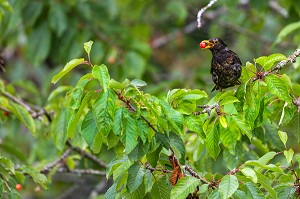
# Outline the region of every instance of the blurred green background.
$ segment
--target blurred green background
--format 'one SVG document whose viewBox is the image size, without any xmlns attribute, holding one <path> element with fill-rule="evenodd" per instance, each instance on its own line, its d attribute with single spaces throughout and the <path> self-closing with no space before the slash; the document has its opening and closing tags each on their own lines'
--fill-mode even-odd
<svg viewBox="0 0 300 199">
<path fill-rule="evenodd" d="M 276 53 L 281 53 L 287 56 L 296 49 L 300 47 L 300 30 L 299 23 L 300 1 L 290 0 L 220 0 L 205 12 L 202 17 L 203 26 L 198 30 L 197 26 L 196 17 L 199 10 L 210 1 L 197 0 L 85 0 L 0 0 L 0 54 L 5 63 L 4 67 L 5 71 L 0 70 L 0 77 L 5 80 L 7 90 L 30 103 L 41 106 L 45 106 L 50 93 L 57 85 L 51 85 L 51 79 L 66 63 L 72 59 L 86 56 L 83 47 L 83 43 L 90 40 L 94 41 L 91 57 L 93 64 L 106 64 L 109 69 L 111 77 L 119 81 L 126 79 L 142 79 L 148 83 L 145 91 L 157 96 L 166 96 L 167 91 L 174 88 L 199 88 L 209 92 L 213 87 L 210 74 L 210 65 L 211 55 L 210 51 L 200 49 L 199 44 L 202 40 L 214 37 L 220 37 L 233 51 L 237 52 L 243 64 L 260 56 Z M 12 143 L 16 145 L 1 147 L 4 152 L 15 149 L 20 158 L 29 164 L 39 161 L 49 162 L 60 153 L 55 148 L 51 139 L 44 139 L 49 136 L 50 128 L 42 128 L 34 138 L 14 119 L 0 126 L 0 138 L 3 143 Z M 80 190 L 87 186 L 95 187 L 100 179 L 89 177 L 80 179 L 68 176 L 64 178 L 54 178 L 53 182 L 48 191 L 34 191 L 36 187 L 29 184 L 24 194 L 24 198 L 72 198 L 65 193 L 72 188 Z M 80 66 L 62 80 L 58 85 L 75 85 L 81 75 L 91 69 L 84 66 Z M 283 70 L 289 74 L 293 82 L 300 82 L 299 61 Z M 296 24 L 287 34 L 278 39 L 278 35 L 283 28 L 292 23 Z M 101 155 L 108 163 L 110 159 L 103 149 Z"/>
</svg>

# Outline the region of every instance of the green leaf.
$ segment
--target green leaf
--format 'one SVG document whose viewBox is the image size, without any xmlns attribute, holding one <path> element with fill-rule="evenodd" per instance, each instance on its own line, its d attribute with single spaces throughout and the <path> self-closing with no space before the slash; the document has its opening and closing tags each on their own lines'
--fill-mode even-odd
<svg viewBox="0 0 300 199">
<path fill-rule="evenodd" d="M 278 136 L 279 134 L 280 139 L 283 143 L 285 146 L 286 148 L 286 144 L 288 137 L 287 133 L 282 131 L 278 131 Z"/>
<path fill-rule="evenodd" d="M 282 169 L 279 167 L 273 164 L 271 164 L 265 165 L 260 163 L 256 160 L 249 160 L 245 162 L 244 165 L 253 166 L 256 168 L 254 169 L 260 171 L 262 169 L 266 169 L 277 172 L 282 173 L 284 173 Z"/>
<path fill-rule="evenodd" d="M 124 71 L 126 71 L 127 76 L 131 78 L 131 77 L 136 78 L 141 78 L 145 70 L 146 66 L 146 61 L 144 57 L 143 57 L 139 54 L 133 51 L 131 51 L 125 54 L 125 58 Z"/>
<path fill-rule="evenodd" d="M 135 79 L 130 82 L 131 84 L 132 85 L 137 88 L 143 87 L 148 85 L 147 84 L 145 81 L 137 79 Z"/>
<path fill-rule="evenodd" d="M 220 139 L 220 133 L 218 127 L 214 124 L 209 125 L 207 132 L 205 132 L 206 136 L 206 147 L 210 156 L 211 156 L 215 161 L 218 156 L 221 150 L 219 145 Z"/>
<path fill-rule="evenodd" d="M 291 162 L 293 158 L 294 152 L 292 148 L 291 148 L 287 151 L 288 150 L 284 150 L 284 154 L 288 163 L 290 163 Z"/>
<path fill-rule="evenodd" d="M 8 199 L 21 199 L 21 198 L 20 194 L 17 190 L 13 189 L 8 193 Z"/>
<path fill-rule="evenodd" d="M 0 90 L 1 92 L 5 92 L 5 86 L 3 80 L 0 79 Z"/>
<path fill-rule="evenodd" d="M 196 189 L 196 187 L 201 185 L 201 181 L 198 179 L 193 177 L 187 176 L 186 177 L 179 179 L 176 185 L 172 188 L 171 193 L 171 197 L 169 198 L 176 199 L 184 199 L 190 194 L 188 193 L 193 193 Z"/>
<path fill-rule="evenodd" d="M 267 84 L 268 88 L 271 93 L 275 95 L 280 99 L 287 102 L 287 103 L 291 104 L 292 100 L 291 96 L 289 94 L 287 86 L 285 82 L 277 76 L 272 74 L 268 74 L 270 75 L 266 76 L 265 80 Z"/>
<path fill-rule="evenodd" d="M 128 159 L 129 158 L 125 156 L 120 159 L 116 159 L 116 158 L 110 162 L 107 166 L 106 174 L 106 178 L 109 179 L 109 178 L 113 173 L 122 163 L 126 161 L 131 161 Z"/>
<path fill-rule="evenodd" d="M 51 29 L 56 33 L 58 37 L 62 37 L 61 36 L 68 27 L 68 19 L 66 15 L 66 11 L 64 8 L 63 4 L 57 3 L 54 1 L 53 0 L 50 4 L 50 10 L 48 15 L 49 19 L 49 24 Z"/>
<path fill-rule="evenodd" d="M 126 87 L 128 86 L 129 82 L 128 80 L 128 82 L 126 81 L 121 83 L 116 81 L 117 80 L 111 79 L 110 80 L 108 86 L 109 88 L 113 89 L 122 90 Z"/>
<path fill-rule="evenodd" d="M 142 168 L 140 165 L 136 164 L 134 165 L 133 165 L 128 169 L 128 173 L 127 186 L 130 193 L 132 193 L 137 189 L 138 189 L 142 182 L 143 182 L 143 178 L 145 174 L 145 168 Z"/>
<path fill-rule="evenodd" d="M 186 163 L 184 162 L 185 160 L 185 153 L 186 155 L 185 145 L 181 137 L 173 132 L 170 132 L 169 139 L 170 144 L 173 148 L 175 153 L 175 155 L 179 160 L 180 158 L 180 163 L 182 164 Z"/>
<path fill-rule="evenodd" d="M 72 90 L 68 92 L 66 97 L 69 102 L 71 109 L 75 110 L 78 109 L 81 104 L 82 96 L 83 96 L 85 87 L 91 78 L 93 78 L 91 73 L 89 73 L 81 77 L 78 81 L 76 85 Z"/>
<path fill-rule="evenodd" d="M 153 176 L 152 171 L 151 171 L 147 169 L 145 171 L 144 181 L 145 185 L 145 189 L 146 193 L 150 194 L 150 192 L 152 188 L 154 183 L 153 180 L 157 180 L 153 178 Z"/>
<path fill-rule="evenodd" d="M 174 108 L 184 114 L 190 114 L 196 110 L 196 101 L 202 98 L 208 97 L 207 96 L 206 92 L 198 89 L 193 90 L 185 89 L 172 89 L 174 90 L 168 92 L 167 99 L 168 103 Z"/>
<path fill-rule="evenodd" d="M 170 199 L 170 192 L 171 194 L 170 185 L 169 187 L 165 179 L 166 178 L 161 178 L 157 180 L 156 180 L 153 185 L 150 194 L 151 194 L 151 198 L 160 199 Z"/>
<path fill-rule="evenodd" d="M 114 181 L 122 174 L 128 170 L 128 169 L 132 164 L 132 162 L 128 159 L 122 163 L 114 170 L 113 175 L 113 179 Z"/>
<path fill-rule="evenodd" d="M 124 123 L 125 129 L 125 134 L 126 138 L 125 143 L 126 154 L 129 154 L 135 147 L 138 143 L 137 139 L 138 137 L 138 133 L 137 122 L 134 118 L 127 114 L 124 118 L 125 124 Z"/>
<path fill-rule="evenodd" d="M 225 117 L 226 116 L 224 116 L 220 117 L 219 121 L 220 119 L 220 124 L 225 128 L 227 128 L 228 124 L 227 125 L 227 121 Z"/>
<path fill-rule="evenodd" d="M 150 100 L 142 96 L 140 100 L 142 101 L 144 105 L 148 110 L 149 112 L 153 114 L 153 115 L 157 121 L 159 125 L 160 126 L 162 127 L 164 131 L 168 131 L 168 125 L 167 121 L 163 118 L 162 119 L 161 112 L 158 111 L 158 108 L 162 107 L 157 105 L 157 104 Z"/>
<path fill-rule="evenodd" d="M 274 158 L 277 153 L 273 151 L 267 153 L 257 160 L 260 164 L 265 165 L 272 159 Z"/>
<path fill-rule="evenodd" d="M 95 78 L 99 80 L 100 84 L 102 87 L 104 92 L 108 91 L 107 90 L 110 79 L 110 75 L 109 75 L 107 67 L 103 64 L 99 66 L 97 65 L 96 64 L 93 68 L 92 73 Z"/>
<path fill-rule="evenodd" d="M 117 190 L 116 189 L 116 183 L 112 184 L 112 185 L 106 192 L 104 196 L 105 199 L 115 199 L 116 197 Z"/>
<path fill-rule="evenodd" d="M 0 157 L 0 164 L 5 170 L 9 171 L 13 174 L 15 174 L 15 171 L 13 162 L 9 159 L 5 157 L 1 156 Z"/>
<path fill-rule="evenodd" d="M 223 106 L 228 104 L 232 104 L 236 102 L 240 102 L 239 101 L 236 97 L 232 96 L 229 96 L 227 97 L 220 102 L 220 106 Z"/>
<path fill-rule="evenodd" d="M 42 187 L 46 189 L 47 187 L 46 188 L 47 179 L 45 175 L 40 173 L 41 172 L 29 166 L 24 166 L 20 168 L 22 170 L 32 177 L 33 181 L 38 184 L 42 186 Z"/>
<path fill-rule="evenodd" d="M 115 135 L 123 135 L 124 133 L 124 127 L 123 118 L 126 113 L 124 112 L 127 111 L 124 107 L 119 107 L 119 108 L 115 110 L 114 117 L 113 127 L 113 131 Z"/>
<path fill-rule="evenodd" d="M 87 54 L 91 54 L 90 53 L 93 43 L 94 42 L 90 40 L 90 41 L 84 43 L 84 48 Z"/>
<path fill-rule="evenodd" d="M 0 198 L 4 198 L 3 197 L 4 183 L 2 179 L 0 179 Z"/>
<path fill-rule="evenodd" d="M 51 125 L 52 131 L 51 135 L 52 135 L 54 142 L 57 148 L 61 151 L 64 149 L 67 138 L 67 125 L 69 121 L 70 116 L 69 115 L 69 108 L 64 108 L 66 109 L 62 109 L 54 119 Z"/>
<path fill-rule="evenodd" d="M 276 53 L 277 54 L 273 54 L 269 56 L 263 56 L 256 59 L 255 58 L 255 62 L 261 65 L 261 67 L 262 65 L 265 71 L 266 71 L 272 68 L 272 67 L 275 62 L 281 61 L 286 59 L 286 56 L 282 54 Z"/>
<path fill-rule="evenodd" d="M 162 149 L 162 148 L 161 144 L 156 150 L 150 153 L 147 153 L 146 156 L 148 161 L 153 168 L 155 168 L 157 165 L 157 163 L 159 159 L 159 155 Z"/>
<path fill-rule="evenodd" d="M 277 195 L 279 199 L 288 199 L 286 198 L 290 199 L 295 198 L 295 192 L 297 189 L 297 188 L 293 186 L 294 187 L 289 186 L 285 187 L 287 186 L 278 186 L 280 187 L 276 187 Z"/>
<path fill-rule="evenodd" d="M 146 188 L 145 185 L 144 181 L 142 181 L 141 185 L 132 193 L 130 193 L 127 189 L 125 193 L 123 191 L 122 198 L 123 199 L 139 199 L 144 198 Z"/>
<path fill-rule="evenodd" d="M 73 88 L 70 86 L 60 86 L 58 87 L 50 93 L 50 94 L 47 101 L 49 102 L 54 99 L 57 98 L 58 95 L 62 93 L 70 90 L 71 89 Z"/>
<path fill-rule="evenodd" d="M 67 134 L 69 138 L 73 138 L 76 132 L 77 126 L 82 115 L 83 116 L 86 114 L 83 111 L 86 106 L 89 102 L 91 98 L 94 93 L 94 91 L 89 91 L 84 97 L 81 102 L 79 109 L 72 115 L 68 124 L 67 130 Z"/>
<path fill-rule="evenodd" d="M 125 172 L 123 173 L 117 178 L 115 182 L 117 183 L 116 190 L 119 190 L 122 189 L 125 185 L 126 187 L 128 175 L 128 172 Z"/>
<path fill-rule="evenodd" d="M 84 62 L 84 58 L 79 58 L 81 59 L 74 59 L 67 63 L 61 71 L 52 78 L 51 82 L 55 84 L 60 79 L 70 71 L 77 66 L 83 63 Z"/>
<path fill-rule="evenodd" d="M 24 107 L 17 104 L 13 102 L 10 102 L 8 107 L 7 107 L 22 123 L 34 134 L 36 130 L 36 126 L 34 121 L 32 117 Z"/>
<path fill-rule="evenodd" d="M 214 189 L 216 190 L 212 191 L 208 197 L 208 199 L 221 199 L 221 196 L 219 191 L 217 190 L 219 189 Z"/>
<path fill-rule="evenodd" d="M 182 134 L 183 132 L 183 125 L 184 119 L 182 114 L 174 109 L 167 103 L 166 102 L 161 100 L 160 103 L 161 104 L 168 122 L 169 122 L 174 131 L 178 134 Z"/>
<path fill-rule="evenodd" d="M 249 62 L 246 62 L 246 66 L 244 67 L 242 67 L 242 72 L 241 76 L 242 82 L 246 82 L 251 78 L 254 76 L 255 76 L 255 74 L 257 71 L 256 67 L 254 66 L 255 65 Z"/>
<path fill-rule="evenodd" d="M 197 192 L 201 193 L 204 193 L 208 191 L 209 185 L 210 184 L 203 184 L 199 187 L 199 191 Z"/>
<path fill-rule="evenodd" d="M 90 148 L 94 153 L 99 153 L 101 149 L 102 146 L 103 136 L 98 130 L 96 124 L 96 122 L 93 116 L 93 112 L 90 110 L 85 117 L 82 123 L 81 130 L 82 136 L 86 141 Z"/>
<path fill-rule="evenodd" d="M 287 35 L 300 28 L 300 22 L 296 22 L 292 23 L 284 27 L 279 33 L 277 37 L 275 42 L 274 43 L 276 44 L 281 42 Z"/>
<path fill-rule="evenodd" d="M 23 51 L 26 53 L 28 60 L 35 66 L 39 65 L 48 55 L 49 52 L 51 48 L 51 33 L 48 26 L 48 23 L 39 23 L 39 25 L 35 27 L 28 37 L 27 44 L 28 42 L 27 49 Z"/>
<path fill-rule="evenodd" d="M 247 197 L 251 196 L 251 198 L 256 199 L 263 199 L 265 198 L 260 190 L 256 185 L 251 182 L 246 182 L 245 184 L 247 188 L 249 191 L 247 195 L 249 196 Z"/>
<path fill-rule="evenodd" d="M 265 190 L 266 188 L 266 191 L 270 194 L 273 199 L 277 199 L 277 195 L 276 191 L 272 188 L 271 183 L 272 185 L 272 181 L 269 178 L 262 174 L 258 172 L 256 172 L 257 178 L 258 176 L 258 181 Z"/>
<path fill-rule="evenodd" d="M 300 154 L 296 154 L 295 157 L 295 158 L 299 165 L 300 165 Z"/>
<path fill-rule="evenodd" d="M 202 125 L 203 127 L 203 122 L 201 118 L 201 117 L 193 115 L 188 115 L 190 116 L 185 116 L 184 119 L 185 127 L 189 129 L 188 130 L 192 131 L 198 134 L 199 135 L 201 135 L 203 132 Z"/>
<path fill-rule="evenodd" d="M 251 140 L 252 136 L 251 128 L 246 123 L 244 119 L 240 119 L 240 117 L 233 115 L 232 118 L 232 120 L 242 132 L 244 134 Z"/>
<path fill-rule="evenodd" d="M 221 194 L 223 198 L 230 198 L 232 195 L 237 189 L 239 185 L 238 181 L 236 177 L 237 176 L 231 175 L 228 175 L 224 176 L 219 186 L 219 191 Z"/>
<path fill-rule="evenodd" d="M 257 183 L 257 176 L 254 170 L 250 168 L 244 167 L 246 168 L 243 168 L 240 170 L 246 177 L 250 179 L 255 183 Z"/>
<path fill-rule="evenodd" d="M 96 121 L 97 127 L 104 137 L 107 136 L 110 131 L 111 130 L 114 117 L 114 112 L 116 100 L 116 96 L 115 94 L 112 90 L 108 90 L 108 92 L 101 92 L 97 99 L 96 100 L 93 106 L 93 111 L 94 117 Z"/>
</svg>

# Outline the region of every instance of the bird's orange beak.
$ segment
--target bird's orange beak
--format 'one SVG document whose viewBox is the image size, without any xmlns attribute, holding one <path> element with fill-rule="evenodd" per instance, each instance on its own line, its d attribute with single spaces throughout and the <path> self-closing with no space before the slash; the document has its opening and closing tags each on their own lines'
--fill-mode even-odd
<svg viewBox="0 0 300 199">
<path fill-rule="evenodd" d="M 201 48 L 208 49 L 214 46 L 214 44 L 208 40 L 204 40 L 200 43 L 205 43 L 205 47 L 203 47 Z"/>
</svg>

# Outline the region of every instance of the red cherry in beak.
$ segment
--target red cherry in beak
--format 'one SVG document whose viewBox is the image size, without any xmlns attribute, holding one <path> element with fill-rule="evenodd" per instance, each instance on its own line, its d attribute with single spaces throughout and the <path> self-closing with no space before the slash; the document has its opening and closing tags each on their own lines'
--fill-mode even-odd
<svg viewBox="0 0 300 199">
<path fill-rule="evenodd" d="M 202 42 L 199 44 L 200 48 L 205 48 L 206 47 L 206 43 L 204 42 Z"/>
</svg>

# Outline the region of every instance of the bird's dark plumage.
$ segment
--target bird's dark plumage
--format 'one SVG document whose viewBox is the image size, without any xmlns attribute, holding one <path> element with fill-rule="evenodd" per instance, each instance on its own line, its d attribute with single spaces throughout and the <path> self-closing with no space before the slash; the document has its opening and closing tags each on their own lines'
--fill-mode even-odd
<svg viewBox="0 0 300 199">
<path fill-rule="evenodd" d="M 210 38 L 212 39 L 202 41 L 200 44 L 201 48 L 208 48 L 211 50 L 212 54 L 211 69 L 212 79 L 215 84 L 215 86 L 212 91 L 217 90 L 223 91 L 222 90 L 222 89 L 234 86 L 240 84 L 239 77 L 240 79 L 242 69 L 241 68 L 242 64 L 239 58 L 236 53 L 230 50 L 227 46 L 221 39 L 217 38 Z"/>
</svg>

